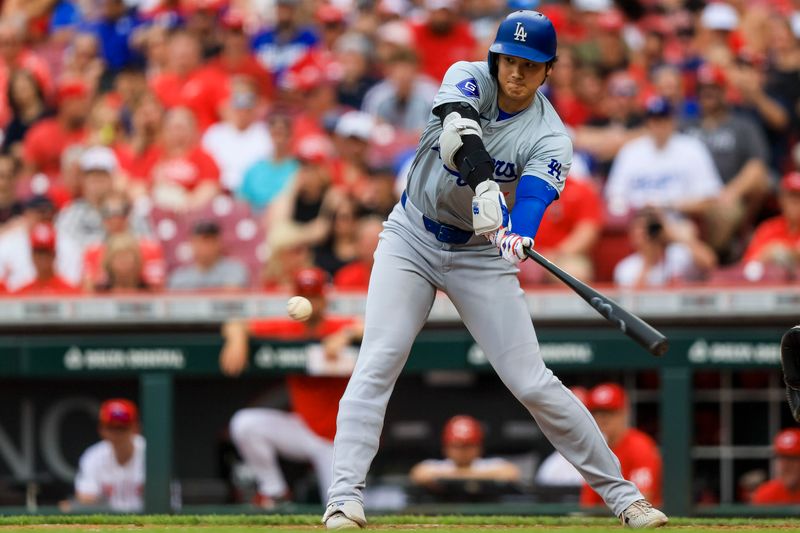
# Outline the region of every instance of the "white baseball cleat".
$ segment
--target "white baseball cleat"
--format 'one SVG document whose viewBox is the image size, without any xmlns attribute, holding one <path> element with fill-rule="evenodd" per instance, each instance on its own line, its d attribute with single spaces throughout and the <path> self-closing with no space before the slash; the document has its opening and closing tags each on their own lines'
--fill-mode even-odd
<svg viewBox="0 0 800 533">
<path fill-rule="evenodd" d="M 621 513 L 620 518 L 623 526 L 634 529 L 651 528 L 656 528 L 664 525 L 668 522 L 668 518 L 663 512 L 653 507 L 646 499 L 641 499 L 631 504 Z"/>
<path fill-rule="evenodd" d="M 331 530 L 346 529 L 356 529 L 363 528 L 367 523 L 362 505 L 355 501 L 343 501 L 329 504 L 323 516 L 322 521 L 326 528 Z"/>
</svg>

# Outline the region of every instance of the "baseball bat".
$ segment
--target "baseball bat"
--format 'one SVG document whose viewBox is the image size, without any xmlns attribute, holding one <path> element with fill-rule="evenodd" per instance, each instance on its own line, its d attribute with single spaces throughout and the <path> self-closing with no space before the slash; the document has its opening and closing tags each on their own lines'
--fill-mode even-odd
<svg viewBox="0 0 800 533">
<path fill-rule="evenodd" d="M 561 269 L 536 251 L 526 247 L 525 254 L 563 282 L 574 291 L 590 305 L 625 334 L 637 342 L 655 356 L 660 356 L 667 352 L 669 346 L 667 338 L 661 333 L 643 320 L 625 309 L 614 301 Z"/>
</svg>

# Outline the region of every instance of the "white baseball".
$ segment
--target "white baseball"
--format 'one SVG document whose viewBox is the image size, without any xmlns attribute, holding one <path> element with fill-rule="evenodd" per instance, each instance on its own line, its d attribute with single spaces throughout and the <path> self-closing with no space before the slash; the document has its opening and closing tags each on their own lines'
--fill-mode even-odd
<svg viewBox="0 0 800 533">
<path fill-rule="evenodd" d="M 294 296 L 287 301 L 287 311 L 289 316 L 293 319 L 299 321 L 304 321 L 308 319 L 312 312 L 312 307 L 311 303 L 307 298 L 300 296 Z"/>
</svg>

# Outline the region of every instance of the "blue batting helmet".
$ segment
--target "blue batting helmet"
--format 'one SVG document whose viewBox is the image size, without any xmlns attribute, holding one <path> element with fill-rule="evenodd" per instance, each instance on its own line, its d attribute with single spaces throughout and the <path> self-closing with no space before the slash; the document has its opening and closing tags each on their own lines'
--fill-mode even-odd
<svg viewBox="0 0 800 533">
<path fill-rule="evenodd" d="M 546 16 L 539 12 L 527 10 L 520 10 L 510 14 L 501 22 L 494 41 L 489 49 L 488 61 L 491 74 L 497 76 L 497 54 L 503 54 L 522 58 L 539 63 L 546 63 L 555 59 L 557 46 L 556 32 L 552 23 Z"/>
</svg>

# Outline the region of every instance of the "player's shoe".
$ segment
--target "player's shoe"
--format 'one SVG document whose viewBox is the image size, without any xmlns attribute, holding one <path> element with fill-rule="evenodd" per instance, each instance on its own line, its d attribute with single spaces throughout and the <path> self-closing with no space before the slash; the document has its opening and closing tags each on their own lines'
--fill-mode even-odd
<svg viewBox="0 0 800 533">
<path fill-rule="evenodd" d="M 362 505 L 355 501 L 343 501 L 329 504 L 323 516 L 322 521 L 326 528 L 331 530 L 340 529 L 354 529 L 363 528 L 367 523 Z"/>
<path fill-rule="evenodd" d="M 668 518 L 663 512 L 653 507 L 646 499 L 641 499 L 631 504 L 621 513 L 620 518 L 623 526 L 636 529 L 649 528 L 656 528 L 664 525 L 668 522 Z"/>
</svg>

